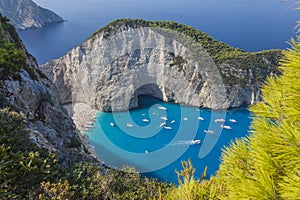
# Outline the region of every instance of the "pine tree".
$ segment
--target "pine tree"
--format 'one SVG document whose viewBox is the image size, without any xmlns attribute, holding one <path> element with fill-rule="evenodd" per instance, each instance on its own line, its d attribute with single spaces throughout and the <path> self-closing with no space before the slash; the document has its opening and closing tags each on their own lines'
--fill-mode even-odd
<svg viewBox="0 0 300 200">
<path fill-rule="evenodd" d="M 226 199 L 300 199 L 300 97 L 300 44 L 298 37 L 298 41 L 292 40 L 291 43 L 292 48 L 286 51 L 280 67 L 282 71 L 282 76 L 268 78 L 266 84 L 262 89 L 263 97 L 263 101 L 249 108 L 255 116 L 251 128 L 252 135 L 247 139 L 239 140 L 224 151 L 222 158 L 222 162 L 218 176 L 225 183 L 227 191 L 220 197 Z"/>
</svg>

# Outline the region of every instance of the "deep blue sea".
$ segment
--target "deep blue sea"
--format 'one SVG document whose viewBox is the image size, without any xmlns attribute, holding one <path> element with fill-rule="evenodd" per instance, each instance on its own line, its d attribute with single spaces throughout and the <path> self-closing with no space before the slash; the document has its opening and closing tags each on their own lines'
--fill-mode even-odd
<svg viewBox="0 0 300 200">
<path fill-rule="evenodd" d="M 48 60 L 58 58 L 82 42 L 91 34 L 111 21 L 120 18 L 141 18 L 149 20 L 170 20 L 189 25 L 201 30 L 215 38 L 230 45 L 249 51 L 256 51 L 274 48 L 288 48 L 287 42 L 291 37 L 295 37 L 295 26 L 300 14 L 294 8 L 293 4 L 297 0 L 184 0 L 107 0 L 33 0 L 41 5 L 56 12 L 66 20 L 64 23 L 50 25 L 40 29 L 32 29 L 18 32 L 29 51 L 37 58 L 40 65 Z M 181 170 L 181 160 L 191 159 L 196 171 L 196 177 L 200 177 L 204 168 L 208 167 L 208 175 L 214 174 L 219 167 L 221 150 L 233 140 L 247 135 L 251 121 L 250 114 L 246 108 L 224 111 L 214 111 L 166 103 L 150 97 L 144 96 L 139 101 L 141 107 L 130 112 L 114 113 L 107 113 L 99 112 L 96 117 L 95 127 L 90 131 L 84 133 L 89 135 L 90 141 L 101 159 L 109 166 L 120 167 L 127 165 L 136 167 L 138 171 L 149 177 L 155 177 L 159 179 L 176 183 L 177 179 L 174 169 Z M 230 130 L 220 128 L 222 124 L 231 128 Z M 225 122 L 214 122 L 219 119 L 225 119 Z M 210 130 L 206 134 L 204 130 Z"/>
<path fill-rule="evenodd" d="M 175 21 L 192 26 L 205 32 L 217 39 L 233 46 L 250 51 L 255 51 L 273 48 L 284 48 L 288 47 L 287 42 L 290 38 L 295 36 L 295 32 L 294 28 L 299 17 L 299 11 L 295 11 L 293 4 L 297 0 L 191 0 L 85 0 L 33 0 L 41 5 L 54 11 L 61 15 L 67 21 L 63 23 L 53 25 L 40 29 L 35 29 L 18 32 L 29 50 L 38 60 L 40 64 L 44 63 L 48 60 L 57 58 L 63 55 L 72 48 L 80 44 L 90 35 L 97 30 L 113 20 L 120 18 L 141 18 L 151 20 L 170 20 Z"/>
</svg>

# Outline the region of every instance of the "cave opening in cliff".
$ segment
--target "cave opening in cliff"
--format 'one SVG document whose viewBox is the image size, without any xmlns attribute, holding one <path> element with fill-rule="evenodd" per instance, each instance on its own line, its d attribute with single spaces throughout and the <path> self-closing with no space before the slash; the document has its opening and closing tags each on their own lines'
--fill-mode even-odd
<svg viewBox="0 0 300 200">
<path fill-rule="evenodd" d="M 132 101 L 138 101 L 137 104 L 139 108 L 151 106 L 159 101 L 163 100 L 163 94 L 161 90 L 158 85 L 154 83 L 149 83 L 151 84 L 147 84 L 140 87 L 135 90 L 133 97 L 131 100 Z"/>
</svg>

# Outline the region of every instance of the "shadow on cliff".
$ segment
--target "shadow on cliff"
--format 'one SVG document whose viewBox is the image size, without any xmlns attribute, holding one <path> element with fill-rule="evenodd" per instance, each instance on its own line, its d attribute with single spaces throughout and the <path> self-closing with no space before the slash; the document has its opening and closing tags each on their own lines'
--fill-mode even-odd
<svg viewBox="0 0 300 200">
<path fill-rule="evenodd" d="M 130 104 L 134 102 L 135 102 L 139 103 L 137 104 L 139 108 L 151 107 L 152 105 L 157 104 L 163 100 L 163 93 L 157 84 L 153 83 L 149 84 L 147 84 L 142 86 L 135 90 L 133 97 L 130 100 Z"/>
</svg>

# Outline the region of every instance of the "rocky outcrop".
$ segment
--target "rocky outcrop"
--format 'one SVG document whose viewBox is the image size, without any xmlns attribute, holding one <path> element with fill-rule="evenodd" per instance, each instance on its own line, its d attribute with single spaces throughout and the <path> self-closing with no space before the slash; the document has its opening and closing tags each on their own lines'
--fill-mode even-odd
<svg viewBox="0 0 300 200">
<path fill-rule="evenodd" d="M 114 111 L 122 111 L 138 107 L 138 95 L 150 95 L 166 101 L 214 109 L 224 109 L 236 107 L 260 101 L 260 87 L 267 76 L 278 73 L 277 64 L 281 51 L 271 51 L 256 53 L 250 53 L 230 47 L 223 43 L 216 41 L 205 34 L 190 27 L 171 22 L 149 22 L 141 20 L 117 20 L 97 32 L 81 45 L 73 49 L 60 59 L 50 61 L 42 66 L 42 70 L 56 87 L 60 103 L 68 106 L 72 112 L 78 103 L 91 110 Z M 225 52 L 228 56 L 224 57 Z M 189 35 L 197 35 L 192 37 Z"/>
<path fill-rule="evenodd" d="M 47 9 L 41 7 L 31 0 L 0 0 L 0 13 L 9 18 L 11 22 L 16 28 L 20 29 L 35 28 L 39 28 L 47 24 L 55 23 L 63 21 L 62 17 L 59 16 L 53 12 Z"/>
<path fill-rule="evenodd" d="M 19 39 L 13 27 L 4 20 L 1 16 L 0 24 L 1 36 L 0 40 L 1 44 L 6 43 L 4 46 L 13 45 L 11 48 L 15 48 L 22 52 L 26 58 L 25 68 L 18 70 L 14 70 L 8 75 L 0 77 L 0 108 L 9 107 L 13 110 L 24 113 L 28 126 L 28 131 L 30 132 L 31 140 L 39 146 L 47 149 L 58 154 L 59 161 L 64 165 L 69 165 L 74 162 L 79 161 L 94 160 L 94 157 L 89 154 L 83 139 L 76 127 L 73 121 L 69 116 L 67 112 L 61 105 L 53 92 L 55 87 L 48 78 L 45 77 L 38 68 L 36 61 L 27 51 L 23 44 Z M 2 73 L 3 68 L 7 68 L 11 65 L 1 62 L 0 66 L 0 70 Z M 4 52 L 5 48 L 1 47 L 1 52 Z"/>
</svg>

